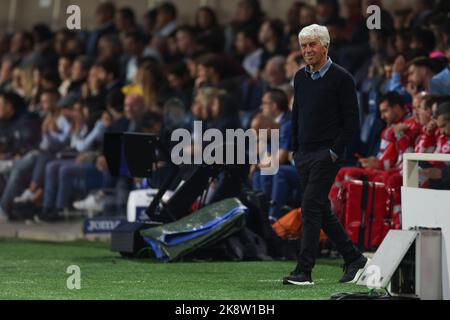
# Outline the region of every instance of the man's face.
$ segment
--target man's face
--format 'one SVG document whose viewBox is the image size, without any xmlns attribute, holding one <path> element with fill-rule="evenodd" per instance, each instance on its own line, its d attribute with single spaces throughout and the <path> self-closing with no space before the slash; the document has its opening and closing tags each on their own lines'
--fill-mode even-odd
<svg viewBox="0 0 450 320">
<path fill-rule="evenodd" d="M 88 76 L 88 71 L 83 69 L 82 65 L 79 61 L 75 61 L 72 66 L 71 73 L 71 80 L 74 81 L 78 81 L 83 79 Z"/>
<path fill-rule="evenodd" d="M 396 112 L 396 107 L 391 107 L 387 101 L 385 101 L 381 103 L 379 107 L 381 119 L 385 121 L 388 126 L 394 123 L 398 120 L 398 116 Z"/>
<path fill-rule="evenodd" d="M 263 97 L 261 103 L 261 110 L 262 112 L 266 117 L 273 118 L 274 103 L 272 102 L 270 93 L 266 93 Z"/>
<path fill-rule="evenodd" d="M 5 82 L 11 80 L 12 76 L 12 67 L 11 62 L 7 61 L 5 61 L 1 64 L 0 71 L 0 83 Z"/>
<path fill-rule="evenodd" d="M 418 110 L 419 123 L 423 126 L 427 125 L 428 123 L 432 118 L 432 110 L 425 107 L 425 104 L 424 100 L 421 104 L 421 105 Z"/>
<path fill-rule="evenodd" d="M 408 82 L 412 82 L 414 85 L 419 86 L 422 82 L 422 78 L 420 74 L 420 68 L 417 67 L 413 65 L 411 65 L 408 70 Z"/>
<path fill-rule="evenodd" d="M 126 53 L 132 56 L 138 55 L 139 52 L 138 47 L 139 47 L 137 41 L 132 37 L 126 37 L 124 40 L 124 48 Z"/>
<path fill-rule="evenodd" d="M 144 102 L 142 97 L 134 94 L 130 94 L 132 95 L 129 95 L 125 98 L 124 109 L 126 117 L 130 120 L 137 120 L 144 112 Z"/>
<path fill-rule="evenodd" d="M 244 34 L 242 33 L 238 33 L 236 37 L 235 44 L 236 49 L 239 54 L 246 54 L 248 49 L 247 48 L 247 40 Z"/>
<path fill-rule="evenodd" d="M 259 31 L 258 38 L 260 43 L 265 43 L 270 40 L 273 36 L 272 31 L 270 28 L 270 26 L 269 22 L 264 22 L 266 23 L 263 23 Z"/>
<path fill-rule="evenodd" d="M 320 41 L 318 37 L 306 37 L 301 40 L 300 45 L 302 54 L 305 60 L 308 65 L 316 65 L 326 59 L 327 55 L 327 47 L 323 45 Z"/>
<path fill-rule="evenodd" d="M 6 120 L 10 118 L 14 113 L 14 111 L 10 103 L 7 103 L 3 97 L 0 97 L 0 120 Z"/>
<path fill-rule="evenodd" d="M 40 106 L 42 111 L 46 113 L 47 113 L 56 108 L 57 98 L 58 97 L 54 94 L 46 93 L 44 94 L 42 94 L 40 100 Z"/>
<path fill-rule="evenodd" d="M 441 133 L 447 137 L 448 138 L 450 138 L 450 121 L 446 119 L 444 115 L 440 115 L 437 119 L 437 125 Z"/>
<path fill-rule="evenodd" d="M 60 58 L 58 62 L 58 71 L 59 75 L 62 80 L 70 79 L 71 69 L 71 61 L 65 58 Z"/>
<path fill-rule="evenodd" d="M 264 69 L 264 77 L 270 86 L 275 86 L 283 84 L 285 81 L 285 75 L 284 68 L 280 68 L 275 65 L 276 64 L 271 61 L 269 61 L 266 65 Z"/>
<path fill-rule="evenodd" d="M 180 53 L 185 54 L 192 48 L 193 43 L 191 35 L 189 33 L 182 31 L 178 31 L 176 34 L 176 42 L 178 50 Z"/>
</svg>

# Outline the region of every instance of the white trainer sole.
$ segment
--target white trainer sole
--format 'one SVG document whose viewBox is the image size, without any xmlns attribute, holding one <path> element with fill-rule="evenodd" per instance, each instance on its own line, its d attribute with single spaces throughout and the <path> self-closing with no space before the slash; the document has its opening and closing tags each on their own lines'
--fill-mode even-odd
<svg viewBox="0 0 450 320">
<path fill-rule="evenodd" d="M 288 280 L 288 282 L 294 285 L 305 286 L 314 285 L 314 282 L 298 282 L 290 280 Z"/>
</svg>

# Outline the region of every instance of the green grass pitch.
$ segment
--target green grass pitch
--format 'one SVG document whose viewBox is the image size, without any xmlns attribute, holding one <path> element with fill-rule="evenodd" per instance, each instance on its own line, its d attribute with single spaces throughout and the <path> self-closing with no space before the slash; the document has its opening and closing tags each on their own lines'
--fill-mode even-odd
<svg viewBox="0 0 450 320">
<path fill-rule="evenodd" d="M 151 259 L 141 260 L 124 259 L 110 250 L 107 243 L 77 242 L 56 244 L 52 243 L 11 240 L 0 240 L 0 299 L 82 299 L 134 299 L 157 300 L 274 300 L 329 299 L 332 294 L 338 292 L 364 292 L 366 288 L 350 284 L 341 284 L 337 282 L 342 274 L 342 259 L 319 260 L 313 274 L 315 285 L 309 287 L 287 286 L 282 284 L 280 279 L 294 268 L 295 261 L 253 262 L 209 262 L 163 263 Z M 79 265 L 81 273 L 81 290 L 69 290 L 66 283 L 69 276 L 66 271 L 70 265 Z"/>
</svg>

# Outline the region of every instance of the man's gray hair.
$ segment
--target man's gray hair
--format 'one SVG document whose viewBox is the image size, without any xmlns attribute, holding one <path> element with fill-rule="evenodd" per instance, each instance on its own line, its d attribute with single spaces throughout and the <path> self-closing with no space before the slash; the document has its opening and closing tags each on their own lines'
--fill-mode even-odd
<svg viewBox="0 0 450 320">
<path fill-rule="evenodd" d="M 317 24 L 313 24 L 303 28 L 300 32 L 298 36 L 300 44 L 301 44 L 302 40 L 303 39 L 307 37 L 316 37 L 320 39 L 321 44 L 329 48 L 330 40 L 330 38 L 328 30 L 325 26 L 321 26 Z"/>
</svg>

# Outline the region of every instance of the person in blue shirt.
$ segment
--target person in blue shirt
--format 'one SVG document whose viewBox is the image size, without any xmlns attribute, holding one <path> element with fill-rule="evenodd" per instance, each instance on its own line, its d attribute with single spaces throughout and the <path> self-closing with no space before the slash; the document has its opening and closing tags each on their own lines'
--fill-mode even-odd
<svg viewBox="0 0 450 320">
<path fill-rule="evenodd" d="M 274 122 L 275 126 L 279 128 L 280 141 L 279 142 L 279 149 L 276 154 L 272 153 L 269 145 L 267 149 L 270 157 L 277 157 L 279 165 L 279 170 L 277 174 L 273 175 L 262 175 L 260 170 L 265 164 L 260 163 L 253 168 L 252 177 L 252 186 L 253 190 L 259 190 L 265 192 L 267 196 L 271 198 L 271 207 L 269 213 L 269 220 L 276 221 L 280 216 L 280 210 L 282 206 L 286 205 L 299 185 L 298 176 L 295 168 L 290 163 L 289 158 L 289 154 L 291 150 L 292 135 L 291 116 L 289 110 L 289 105 L 287 96 L 281 89 L 269 89 L 263 96 L 261 105 L 262 115 Z"/>
</svg>

